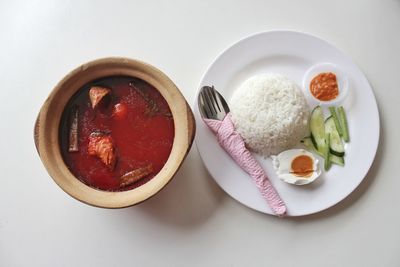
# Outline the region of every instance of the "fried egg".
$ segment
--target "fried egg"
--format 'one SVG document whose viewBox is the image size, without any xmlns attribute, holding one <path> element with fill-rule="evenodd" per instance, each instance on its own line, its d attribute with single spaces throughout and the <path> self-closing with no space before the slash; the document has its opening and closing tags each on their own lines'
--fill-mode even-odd
<svg viewBox="0 0 400 267">
<path fill-rule="evenodd" d="M 318 159 L 315 158 L 313 154 L 303 149 L 291 149 L 282 152 L 276 156 L 271 156 L 272 158 L 273 165 L 279 178 L 283 181 L 292 184 L 299 185 L 303 185 L 308 184 L 316 180 L 320 176 L 321 172 Z"/>
</svg>

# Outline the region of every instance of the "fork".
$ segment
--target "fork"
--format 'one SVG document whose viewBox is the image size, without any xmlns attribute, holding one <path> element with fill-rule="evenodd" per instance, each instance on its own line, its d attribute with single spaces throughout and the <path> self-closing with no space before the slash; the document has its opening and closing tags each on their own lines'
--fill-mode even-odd
<svg viewBox="0 0 400 267">
<path fill-rule="evenodd" d="M 217 90 L 212 86 L 203 86 L 200 90 L 198 98 L 198 107 L 204 121 L 211 130 L 216 134 L 218 142 L 221 146 L 234 160 L 242 169 L 252 177 L 261 194 L 266 200 L 268 204 L 274 213 L 275 214 L 281 217 L 286 215 L 286 206 L 273 186 L 265 172 L 247 148 L 243 139 L 235 130 L 234 125 L 231 119 L 230 109 L 225 100 Z"/>
<path fill-rule="evenodd" d="M 227 104 L 225 100 L 213 86 L 212 87 L 208 86 L 204 86 L 200 91 L 199 96 L 199 109 L 203 118 L 218 120 L 222 121 L 226 115 L 226 114 L 230 112 L 229 106 Z"/>
</svg>

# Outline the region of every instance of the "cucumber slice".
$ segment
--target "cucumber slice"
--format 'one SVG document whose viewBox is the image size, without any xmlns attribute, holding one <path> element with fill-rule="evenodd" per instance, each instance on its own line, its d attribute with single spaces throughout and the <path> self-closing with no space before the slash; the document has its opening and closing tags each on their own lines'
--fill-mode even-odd
<svg viewBox="0 0 400 267">
<path fill-rule="evenodd" d="M 327 171 L 329 170 L 331 165 L 330 160 L 330 133 L 326 133 L 325 137 L 324 154 L 324 167 L 325 171 Z"/>
<path fill-rule="evenodd" d="M 310 139 L 312 143 L 312 144 L 317 151 L 319 152 L 317 148 L 317 144 L 312 134 L 310 135 Z"/>
<path fill-rule="evenodd" d="M 333 117 L 334 121 L 337 131 L 341 137 L 342 135 L 342 129 L 339 122 L 338 116 L 336 110 L 337 109 L 333 106 L 329 107 L 329 109 L 330 112 L 332 117 Z"/>
<path fill-rule="evenodd" d="M 335 164 L 340 166 L 344 166 L 345 164 L 345 162 L 344 157 L 340 157 L 336 155 L 330 154 L 330 161 Z"/>
<path fill-rule="evenodd" d="M 305 147 L 307 149 L 313 151 L 311 152 L 315 152 L 319 155 L 322 156 L 322 155 L 316 148 L 311 139 L 311 137 L 306 137 L 302 139 L 301 142 Z"/>
<path fill-rule="evenodd" d="M 334 118 L 335 117 L 331 116 L 326 119 L 325 124 L 325 132 L 330 134 L 330 144 L 329 148 L 331 153 L 340 157 L 344 156 L 345 152 L 344 147 L 342 143 L 341 138 L 337 130 Z"/>
<path fill-rule="evenodd" d="M 310 127 L 312 139 L 316 147 L 319 152 L 323 153 L 323 149 L 325 145 L 325 132 L 324 117 L 322 107 L 318 106 L 313 109 L 313 110 L 311 114 L 310 123 Z"/>
<path fill-rule="evenodd" d="M 311 137 L 306 137 L 302 139 L 301 142 L 305 147 L 308 150 L 317 154 L 322 157 L 323 157 L 323 154 L 318 151 L 313 143 L 311 139 Z M 331 163 L 341 166 L 344 166 L 345 164 L 344 157 L 340 157 L 331 153 L 330 154 L 329 156 Z"/>
<path fill-rule="evenodd" d="M 342 133 L 343 139 L 345 142 L 349 142 L 349 133 L 348 128 L 346 115 L 344 110 L 343 106 L 340 106 L 338 109 L 339 118 L 341 127 L 342 127 Z"/>
</svg>

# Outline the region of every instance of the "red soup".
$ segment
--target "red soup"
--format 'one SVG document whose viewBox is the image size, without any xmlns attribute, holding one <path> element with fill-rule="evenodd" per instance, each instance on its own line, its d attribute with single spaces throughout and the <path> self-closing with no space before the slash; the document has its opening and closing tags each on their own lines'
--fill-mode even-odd
<svg viewBox="0 0 400 267">
<path fill-rule="evenodd" d="M 152 86 L 144 81 L 136 78 L 121 76 L 116 76 L 96 80 L 86 85 L 77 92 L 68 103 L 64 111 L 60 126 L 60 141 L 63 158 L 70 171 L 79 179 L 86 184 L 94 188 L 110 191 L 124 191 L 140 186 L 154 177 L 162 168 L 166 162 L 171 152 L 174 136 L 174 125 L 172 115 L 167 103 L 160 93 Z"/>
</svg>

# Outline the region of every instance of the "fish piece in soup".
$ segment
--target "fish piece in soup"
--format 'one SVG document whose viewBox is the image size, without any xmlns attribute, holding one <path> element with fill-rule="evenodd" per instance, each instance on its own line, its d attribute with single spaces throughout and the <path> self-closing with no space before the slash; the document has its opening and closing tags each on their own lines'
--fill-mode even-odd
<svg viewBox="0 0 400 267">
<path fill-rule="evenodd" d="M 111 94 L 111 90 L 109 88 L 98 86 L 92 86 L 89 91 L 89 96 L 92 108 L 94 109 L 95 108 L 102 102 L 107 102 L 106 99 L 108 96 L 109 98 Z"/>
<path fill-rule="evenodd" d="M 93 156 L 97 156 L 110 170 L 114 169 L 117 158 L 117 155 L 115 149 L 113 140 L 110 134 L 97 131 L 92 133 L 91 133 L 89 137 L 88 154 Z"/>
</svg>

